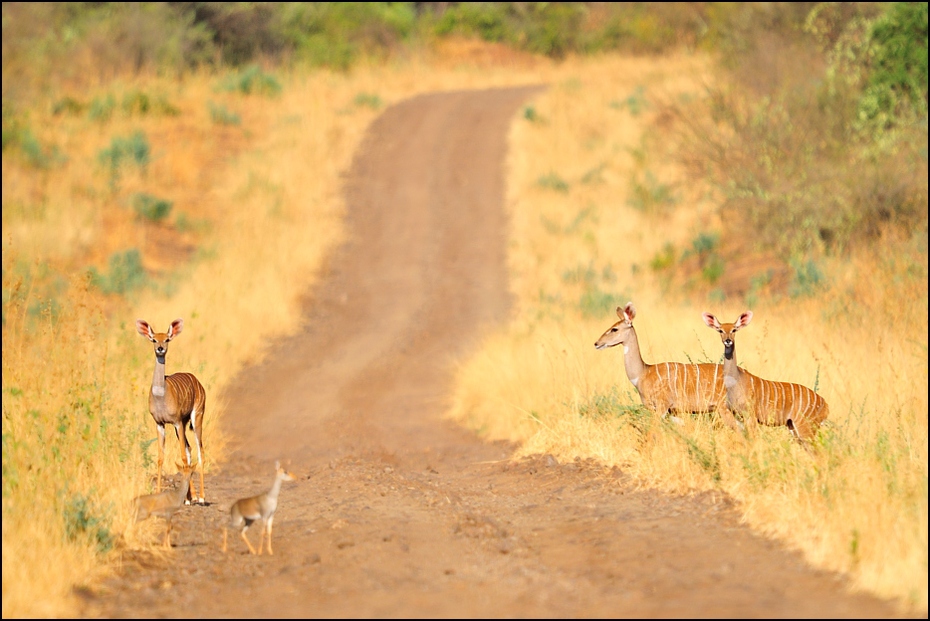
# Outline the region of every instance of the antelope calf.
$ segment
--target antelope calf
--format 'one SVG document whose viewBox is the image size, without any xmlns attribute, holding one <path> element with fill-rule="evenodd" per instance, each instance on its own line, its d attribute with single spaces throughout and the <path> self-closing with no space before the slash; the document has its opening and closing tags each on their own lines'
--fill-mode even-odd
<svg viewBox="0 0 930 621">
<path fill-rule="evenodd" d="M 735 333 L 750 323 L 754 313 L 746 311 L 733 323 L 721 323 L 714 315 L 704 312 L 703 317 L 705 324 L 719 332 L 724 346 L 724 378 L 727 405 L 733 414 L 741 414 L 749 428 L 757 422 L 769 426 L 787 426 L 790 432 L 800 441 L 809 442 L 814 438 L 821 423 L 828 417 L 829 409 L 825 400 L 812 390 L 799 384 L 762 379 L 738 367 L 735 352 Z"/>
<path fill-rule="evenodd" d="M 724 374 L 721 365 L 709 363 L 698 364 L 673 362 L 646 364 L 641 355 L 637 335 L 632 323 L 637 313 L 635 308 L 630 301 L 624 308 L 618 307 L 616 311 L 620 320 L 611 326 L 595 343 L 597 350 L 623 344 L 626 374 L 638 393 L 644 406 L 664 418 L 669 413 L 696 413 L 717 412 L 728 426 L 737 431 L 741 428 L 724 403 L 726 396 L 723 381 Z"/>
<path fill-rule="evenodd" d="M 164 459 L 165 433 L 165 425 L 169 424 L 173 426 L 181 444 L 187 463 L 191 465 L 191 452 L 186 435 L 186 427 L 190 426 L 194 433 L 198 449 L 198 460 L 200 467 L 200 492 L 198 500 L 201 504 L 205 504 L 203 464 L 203 425 L 206 397 L 204 387 L 192 373 L 177 373 L 165 376 L 165 359 L 170 341 L 183 330 L 183 320 L 179 318 L 173 321 L 165 333 L 156 333 L 146 321 L 139 318 L 136 322 L 137 331 L 153 343 L 156 361 L 151 390 L 149 396 L 149 410 L 157 426 L 159 445 L 157 485 L 157 491 L 161 491 L 162 468 Z M 189 494 L 188 501 L 193 500 L 193 496 Z"/>
<path fill-rule="evenodd" d="M 273 484 L 269 491 L 252 497 L 237 500 L 230 508 L 230 522 L 224 530 L 223 552 L 227 552 L 227 534 L 230 527 L 237 529 L 253 555 L 257 553 L 245 533 L 254 521 L 261 520 L 262 524 L 258 554 L 262 553 L 265 531 L 267 530 L 269 555 L 273 554 L 271 538 L 273 518 L 277 507 L 279 492 L 283 481 L 293 481 L 297 478 L 281 466 L 280 462 L 275 462 L 275 468 L 276 472 Z"/>
<path fill-rule="evenodd" d="M 140 496 L 134 499 L 135 521 L 139 522 L 151 516 L 159 517 L 165 520 L 167 524 L 163 542 L 164 547 L 169 548 L 173 516 L 184 504 L 189 492 L 190 482 L 195 467 L 188 464 L 178 463 L 177 466 L 181 475 L 181 484 L 177 490 L 168 490 L 152 494 Z"/>
</svg>

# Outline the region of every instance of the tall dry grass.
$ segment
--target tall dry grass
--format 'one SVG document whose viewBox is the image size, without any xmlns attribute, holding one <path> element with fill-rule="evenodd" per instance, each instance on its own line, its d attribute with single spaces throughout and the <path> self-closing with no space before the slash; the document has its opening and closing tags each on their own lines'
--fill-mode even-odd
<svg viewBox="0 0 930 621">
<path fill-rule="evenodd" d="M 721 361 L 720 337 L 701 322 L 702 310 L 732 321 L 747 307 L 744 301 L 669 286 L 654 267 L 669 242 L 680 249 L 720 230 L 713 199 L 701 188 L 686 184 L 662 145 L 669 143 L 657 103 L 702 98 L 708 67 L 695 57 L 651 61 L 604 58 L 582 62 L 533 103 L 536 119 L 519 119 L 512 127 L 507 201 L 511 216 L 510 255 L 516 306 L 513 320 L 460 367 L 452 416 L 490 438 L 521 442 L 520 454 L 548 452 L 562 459 L 591 456 L 628 470 L 644 484 L 679 493 L 710 489 L 724 490 L 736 500 L 748 525 L 799 550 L 816 566 L 848 574 L 855 588 L 897 600 L 906 612 L 927 614 L 927 259 L 925 242 L 900 240 L 822 263 L 830 285 L 811 296 L 757 298 L 754 323 L 739 334 L 739 363 L 761 377 L 799 383 L 816 389 L 831 404 L 830 422 L 811 454 L 792 442 L 784 429 L 767 428 L 749 445 L 709 415 L 691 417 L 681 426 L 661 422 L 640 407 L 618 350 L 595 351 L 593 341 L 617 319 L 613 309 L 631 299 L 639 310 L 635 323 L 645 361 Z"/>
<path fill-rule="evenodd" d="M 431 53 L 388 65 L 357 66 L 351 73 L 259 71 L 281 87 L 277 94 L 241 91 L 243 74 L 196 74 L 174 79 L 140 76 L 106 80 L 76 78 L 16 110 L 15 124 L 30 131 L 3 149 L 3 617 L 72 615 L 72 590 L 104 576 L 126 550 L 157 545 L 156 524 L 130 525 L 130 498 L 151 490 L 156 452 L 154 425 L 146 408 L 153 363 L 151 345 L 135 332 L 134 319 L 143 317 L 161 331 L 177 316 L 185 319 L 185 330 L 172 344 L 166 370 L 195 372 L 207 390 L 205 454 L 207 472 L 223 461 L 225 440 L 216 426 L 225 408 L 218 395 L 244 364 L 261 358 L 270 339 L 300 330 L 300 300 L 312 287 L 328 252 L 344 239 L 341 180 L 369 123 L 389 104 L 425 91 L 511 86 L 545 82 L 560 69 L 548 62 L 498 46 L 450 40 Z M 173 202 L 170 214 L 161 220 L 137 215 L 133 198 L 140 192 Z M 139 147 L 136 132 L 144 133 L 147 152 L 131 151 L 114 171 L 100 156 L 118 141 Z M 140 92 L 169 105 L 144 113 L 122 104 Z M 179 460 L 177 440 L 168 437 L 166 465 Z M 138 250 L 138 262 L 112 260 Z"/>
</svg>

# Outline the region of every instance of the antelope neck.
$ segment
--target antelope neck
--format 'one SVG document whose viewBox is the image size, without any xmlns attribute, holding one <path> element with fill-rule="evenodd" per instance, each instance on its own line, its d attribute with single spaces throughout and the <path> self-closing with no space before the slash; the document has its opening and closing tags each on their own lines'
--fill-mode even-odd
<svg viewBox="0 0 930 621">
<path fill-rule="evenodd" d="M 641 356 L 638 340 L 635 330 L 631 328 L 629 340 L 623 344 L 625 369 L 629 379 L 638 390 L 638 383 L 645 370 L 645 364 Z"/>
<path fill-rule="evenodd" d="M 151 391 L 153 396 L 163 401 L 165 394 L 166 381 L 165 376 L 165 356 L 160 357 L 156 357 L 156 363 L 153 375 L 152 389 Z"/>
</svg>

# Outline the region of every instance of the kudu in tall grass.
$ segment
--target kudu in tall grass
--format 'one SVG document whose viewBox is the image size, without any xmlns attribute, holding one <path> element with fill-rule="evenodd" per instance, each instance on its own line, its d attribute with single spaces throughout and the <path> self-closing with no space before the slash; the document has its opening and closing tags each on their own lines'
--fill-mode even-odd
<svg viewBox="0 0 930 621">
<path fill-rule="evenodd" d="M 727 425 L 740 432 L 740 425 L 726 407 L 722 365 L 717 364 L 668 362 L 648 364 L 643 361 L 633 321 L 636 315 L 636 308 L 630 302 L 624 307 L 618 307 L 616 312 L 620 320 L 611 326 L 595 343 L 597 350 L 619 345 L 623 346 L 625 367 L 628 378 L 636 389 L 645 407 L 664 418 L 668 413 L 717 413 Z"/>
<path fill-rule="evenodd" d="M 735 333 L 749 324 L 753 316 L 752 311 L 746 311 L 733 323 L 722 323 L 712 314 L 705 312 L 703 318 L 705 324 L 719 332 L 724 346 L 724 382 L 726 389 L 726 401 L 731 414 L 740 414 L 750 431 L 754 431 L 755 423 L 771 426 L 787 426 L 794 437 L 803 442 L 810 442 L 816 434 L 821 423 L 828 417 L 829 409 L 826 401 L 815 392 L 803 385 L 762 379 L 737 366 L 735 350 Z"/>
<path fill-rule="evenodd" d="M 187 464 L 191 464 L 191 451 L 186 435 L 187 425 L 192 428 L 197 442 L 200 473 L 200 495 L 196 500 L 205 505 L 203 462 L 203 426 L 206 397 L 204 387 L 192 373 L 177 373 L 165 376 L 165 360 L 169 342 L 183 330 L 183 320 L 179 318 L 172 321 L 166 333 L 156 333 L 146 321 L 139 318 L 136 322 L 137 331 L 153 343 L 156 361 L 152 384 L 149 396 L 149 410 L 157 426 L 159 445 L 157 485 L 157 491 L 161 491 L 162 470 L 164 458 L 165 434 L 165 425 L 169 424 L 173 426 L 181 444 Z M 189 490 L 187 499 L 192 502 L 194 497 Z"/>
</svg>

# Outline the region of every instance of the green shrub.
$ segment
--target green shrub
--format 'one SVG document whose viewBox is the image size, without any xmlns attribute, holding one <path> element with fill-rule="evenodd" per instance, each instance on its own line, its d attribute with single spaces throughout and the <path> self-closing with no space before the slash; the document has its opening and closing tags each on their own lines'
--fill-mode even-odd
<svg viewBox="0 0 930 621">
<path fill-rule="evenodd" d="M 383 103 L 381 99 L 377 94 L 369 93 L 358 93 L 353 100 L 354 105 L 358 107 L 368 107 L 374 110 L 376 110 L 381 107 Z"/>
<path fill-rule="evenodd" d="M 157 222 L 163 220 L 169 215 L 174 203 L 164 199 L 160 199 L 150 194 L 144 193 L 137 193 L 132 198 L 132 205 L 139 217 L 152 222 Z"/>
<path fill-rule="evenodd" d="M 108 517 L 96 516 L 90 500 L 82 494 L 74 494 L 64 503 L 63 514 L 65 525 L 65 532 L 69 539 L 73 540 L 89 536 L 95 543 L 98 553 L 106 553 L 114 546 L 117 536 L 110 530 Z"/>
<path fill-rule="evenodd" d="M 122 295 L 142 287 L 146 284 L 147 276 L 142 265 L 141 255 L 138 249 L 130 249 L 122 253 L 114 253 L 109 260 L 109 274 L 100 274 L 94 266 L 88 269 L 91 284 L 97 287 L 105 293 L 110 293 Z"/>
<path fill-rule="evenodd" d="M 241 122 L 241 117 L 236 113 L 229 110 L 224 106 L 215 104 L 212 102 L 208 102 L 208 107 L 210 112 L 211 120 L 215 123 L 221 125 L 239 125 Z"/>
<path fill-rule="evenodd" d="M 118 183 L 122 167 L 127 163 L 134 164 L 144 171 L 150 160 L 150 146 L 144 133 L 140 130 L 127 137 L 114 137 L 109 147 L 101 150 L 98 154 L 98 161 L 109 170 L 111 187 L 115 188 Z"/>
<path fill-rule="evenodd" d="M 221 91 L 236 92 L 247 95 L 254 93 L 263 95 L 272 96 L 279 94 L 282 88 L 280 83 L 274 75 L 263 71 L 259 66 L 253 64 L 234 74 L 228 76 L 219 87 Z"/>
<path fill-rule="evenodd" d="M 557 174 L 553 172 L 551 172 L 546 175 L 542 176 L 537 180 L 537 184 L 541 187 L 554 190 L 563 193 L 567 193 L 569 190 L 569 184 Z"/>
</svg>

